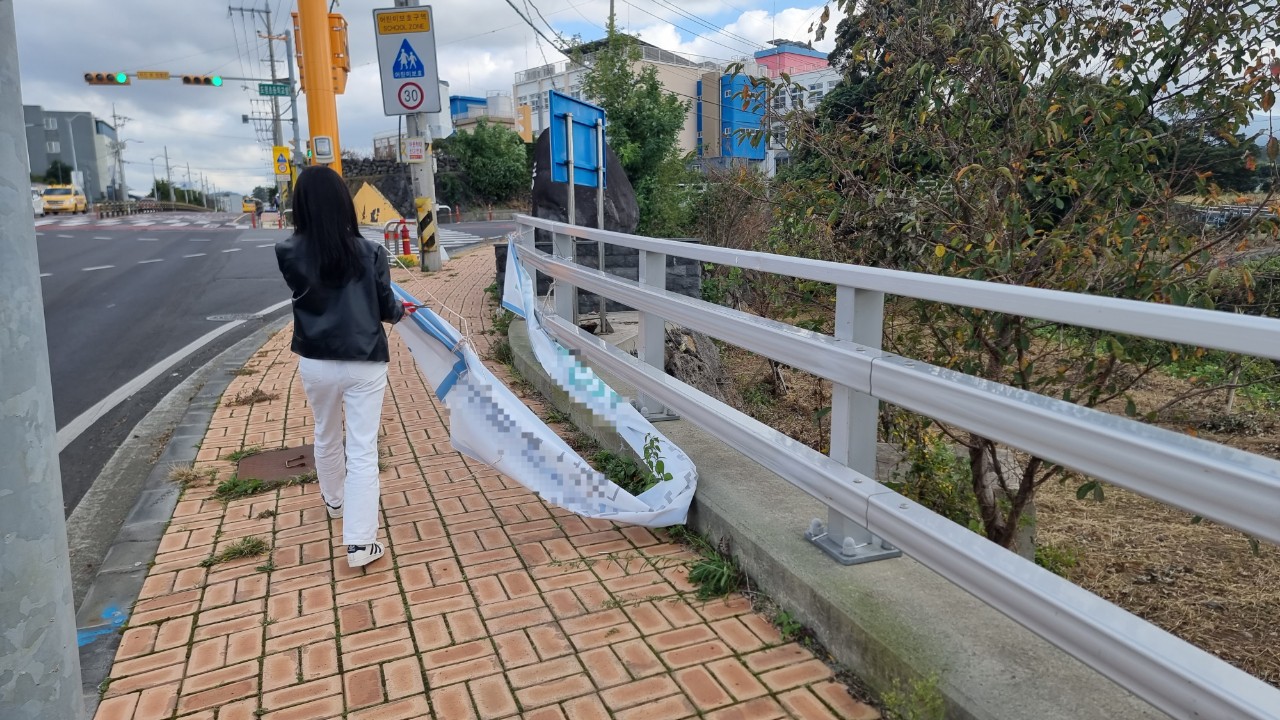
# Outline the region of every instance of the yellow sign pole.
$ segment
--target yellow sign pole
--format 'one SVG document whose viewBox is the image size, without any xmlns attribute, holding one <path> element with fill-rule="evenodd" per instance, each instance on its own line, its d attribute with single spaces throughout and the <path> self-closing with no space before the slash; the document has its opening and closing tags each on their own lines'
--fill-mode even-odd
<svg viewBox="0 0 1280 720">
<path fill-rule="evenodd" d="M 434 208 L 434 199 L 427 197 L 416 197 L 415 202 L 419 241 L 419 254 L 423 259 L 423 271 L 439 271 L 442 266 L 438 243 L 438 231 Z"/>
<path fill-rule="evenodd" d="M 342 172 L 336 104 L 332 68 L 332 50 L 330 46 L 330 19 L 326 0 L 298 0 L 299 40 L 302 47 L 303 74 L 306 78 L 305 92 L 307 99 L 308 130 L 313 142 L 318 135 L 332 138 L 333 162 L 328 165 L 338 172 Z"/>
</svg>

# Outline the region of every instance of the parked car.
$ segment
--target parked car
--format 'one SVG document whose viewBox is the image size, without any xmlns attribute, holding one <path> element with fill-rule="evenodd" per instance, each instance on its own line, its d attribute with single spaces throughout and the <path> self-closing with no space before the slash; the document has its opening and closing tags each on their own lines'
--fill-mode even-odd
<svg viewBox="0 0 1280 720">
<path fill-rule="evenodd" d="M 45 213 L 44 208 L 44 199 L 39 190 L 32 188 L 31 191 L 33 211 L 35 217 L 44 217 Z"/>
<path fill-rule="evenodd" d="M 51 185 L 43 192 L 44 208 L 45 213 L 87 213 L 88 206 L 87 199 L 82 190 L 71 185 Z"/>
</svg>

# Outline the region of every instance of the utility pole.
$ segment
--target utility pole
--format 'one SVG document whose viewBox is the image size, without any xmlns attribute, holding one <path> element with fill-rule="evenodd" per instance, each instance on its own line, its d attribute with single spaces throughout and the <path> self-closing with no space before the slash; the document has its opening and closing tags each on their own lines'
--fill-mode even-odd
<svg viewBox="0 0 1280 720">
<path fill-rule="evenodd" d="M 132 119 L 120 116 L 116 112 L 114 102 L 112 115 L 116 138 L 113 143 L 113 147 L 117 165 L 120 188 L 119 196 L 116 201 L 128 202 L 128 193 L 127 184 L 125 180 L 125 171 L 123 158 L 122 154 L 123 150 L 123 145 L 119 138 L 121 134 L 121 128 Z"/>
<path fill-rule="evenodd" d="M 315 139 L 322 136 L 331 138 L 332 143 L 333 161 L 327 164 L 341 174 L 342 167 L 335 93 L 332 74 L 333 53 L 330 44 L 330 24 L 327 0 L 298 0 L 299 42 L 302 46 L 303 73 L 305 77 L 308 112 L 309 132 L 313 149 L 317 146 Z"/>
<path fill-rule="evenodd" d="M 191 204 L 190 194 L 193 188 L 191 169 L 188 161 L 186 166 L 187 168 L 186 172 L 187 178 L 186 196 L 185 200 L 187 204 Z"/>
<path fill-rule="evenodd" d="M 292 32 L 287 30 L 284 34 L 286 46 L 286 62 L 292 107 L 291 118 L 293 141 L 293 160 L 292 165 L 296 168 L 295 177 L 305 164 L 302 143 L 300 137 L 298 95 L 294 66 L 295 50 Z"/>
<path fill-rule="evenodd" d="M 428 113 L 420 112 L 406 115 L 407 137 L 422 137 L 426 151 L 424 161 L 410 164 L 413 189 L 415 198 L 425 200 L 429 213 L 424 213 L 422 208 L 418 209 L 418 221 L 420 266 L 423 272 L 438 272 L 442 267 L 438 242 L 429 251 L 425 244 L 428 237 L 434 238 L 436 234 L 434 227 L 424 232 L 423 224 L 425 215 L 431 217 L 434 225 L 436 192 L 434 178 L 434 158 L 432 148 L 432 139 Z M 418 0 L 395 0 L 395 7 L 418 7 Z M 430 88 L 423 88 L 423 92 L 433 92 L 439 95 L 440 89 L 438 84 Z"/>
<path fill-rule="evenodd" d="M 169 158 L 167 150 L 167 146 L 164 146 L 164 152 L 169 199 L 170 203 L 175 203 L 175 196 Z"/>
<path fill-rule="evenodd" d="M 52 397 L 50 369 L 32 213 L 24 203 L 4 202 L 0 208 L 0 280 L 8 299 L 0 305 L 0 456 L 5 459 L 0 468 L 0 526 L 3 539 L 0 554 L 0 654 L 0 716 L 10 720 L 40 720 L 47 718 L 82 719 L 84 707 Z M 0 187 L 9 190 L 10 197 L 25 191 L 30 183 L 13 2 L 0 2 L 0 86 L 7 90 L 0 94 L 0 146 L 5 147 L 6 162 L 0 162 Z"/>
</svg>

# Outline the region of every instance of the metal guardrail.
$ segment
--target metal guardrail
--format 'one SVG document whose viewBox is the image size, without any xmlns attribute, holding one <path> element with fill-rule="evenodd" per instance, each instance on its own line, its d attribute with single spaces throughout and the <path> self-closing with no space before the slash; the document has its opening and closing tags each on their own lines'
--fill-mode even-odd
<svg viewBox="0 0 1280 720">
<path fill-rule="evenodd" d="M 555 279 L 554 315 L 543 322 L 557 339 L 635 386 L 644 409 L 670 408 L 829 506 L 828 522 L 806 534 L 839 561 L 867 559 L 899 549 L 1174 718 L 1280 718 L 1280 691 L 1063 579 L 908 500 L 875 481 L 875 432 L 878 402 L 887 401 L 1280 544 L 1280 462 L 880 351 L 884 294 L 895 294 L 1280 360 L 1280 320 L 863 267 L 652 239 L 518 216 L 522 262 Z M 833 381 L 831 457 L 823 456 L 663 373 L 664 322 L 672 321 Z M 823 335 L 664 291 L 666 254 L 836 284 L 836 336 Z M 572 325 L 572 296 L 579 287 L 639 309 L 642 317 L 637 357 L 633 358 Z M 640 251 L 640 282 L 629 281 L 574 263 L 574 237 L 630 247 Z M 533 248 L 533 228 L 552 232 L 553 255 Z"/>
</svg>

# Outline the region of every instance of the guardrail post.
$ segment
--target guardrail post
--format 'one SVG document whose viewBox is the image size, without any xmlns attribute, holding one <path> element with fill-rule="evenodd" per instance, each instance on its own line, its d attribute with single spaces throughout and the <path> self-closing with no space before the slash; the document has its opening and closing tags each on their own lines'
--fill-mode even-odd
<svg viewBox="0 0 1280 720">
<path fill-rule="evenodd" d="M 872 480 L 876 478 L 877 433 L 879 404 L 876 398 L 841 384 L 833 384 L 831 419 L 830 457 Z M 829 508 L 826 525 L 814 518 L 804 536 L 842 565 L 850 565 L 901 556 L 902 552 L 834 508 Z M 851 341 L 864 348 L 880 350 L 883 327 L 884 293 L 838 286 L 834 336 L 838 339 Z"/>
<path fill-rule="evenodd" d="M 553 285 L 554 293 L 554 308 L 557 315 L 576 325 L 578 321 L 577 290 L 575 286 L 563 280 L 556 280 Z M 553 234 L 553 256 L 568 262 L 574 262 L 576 258 L 576 237 L 558 232 Z M 537 290 L 536 284 L 537 280 L 535 272 L 534 277 L 535 286 L 534 290 L 536 296 Z"/>
<path fill-rule="evenodd" d="M 641 311 L 637 351 L 638 358 L 645 363 L 665 373 L 665 319 L 652 313 Z M 639 283 L 658 290 L 666 290 L 666 254 L 639 249 L 638 276 Z M 679 419 L 676 415 L 656 399 L 638 391 L 634 404 L 644 417 L 652 422 Z M 602 308 L 604 300 L 602 295 Z"/>
</svg>

